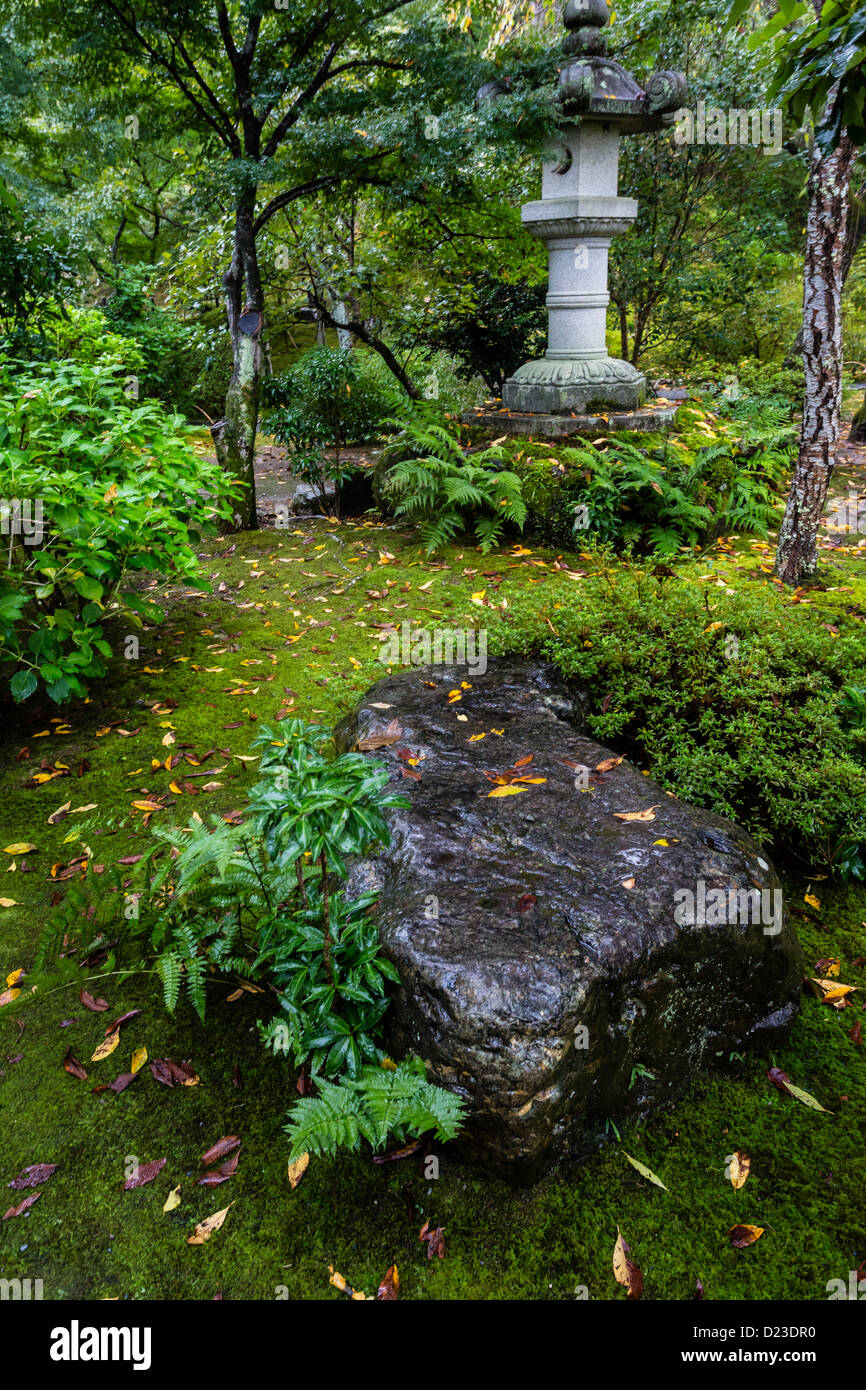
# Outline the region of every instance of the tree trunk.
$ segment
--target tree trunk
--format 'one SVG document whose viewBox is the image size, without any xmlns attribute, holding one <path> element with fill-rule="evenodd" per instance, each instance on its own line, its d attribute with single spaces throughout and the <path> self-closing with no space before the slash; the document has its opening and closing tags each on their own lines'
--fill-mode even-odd
<svg viewBox="0 0 866 1390">
<path fill-rule="evenodd" d="M 776 560 L 776 573 L 785 583 L 795 585 L 817 570 L 817 534 L 826 501 L 840 434 L 843 355 L 841 303 L 850 181 L 856 150 L 845 133 L 833 154 L 823 158 L 816 141 L 813 150 L 809 181 L 809 204 L 804 280 L 803 351 L 806 385 L 799 454 L 780 532 Z"/>
<path fill-rule="evenodd" d="M 250 197 L 237 209 L 232 261 L 223 281 L 228 324 L 232 343 L 234 367 L 227 394 L 223 418 L 212 429 L 218 461 L 224 470 L 244 484 L 242 495 L 236 504 L 233 520 L 234 530 L 257 529 L 257 517 L 254 466 L 262 363 L 262 326 L 263 300 L 253 230 L 254 197 Z"/>
</svg>

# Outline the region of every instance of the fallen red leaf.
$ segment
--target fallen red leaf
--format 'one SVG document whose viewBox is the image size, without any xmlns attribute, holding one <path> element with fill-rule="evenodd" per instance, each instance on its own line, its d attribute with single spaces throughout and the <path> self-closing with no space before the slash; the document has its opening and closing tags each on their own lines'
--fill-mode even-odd
<svg viewBox="0 0 866 1390">
<path fill-rule="evenodd" d="M 240 1137 L 236 1135 L 228 1135 L 220 1139 L 202 1154 L 200 1160 L 202 1166 L 207 1167 L 218 1161 L 239 1147 L 241 1143 Z"/>
<path fill-rule="evenodd" d="M 4 1214 L 2 1218 L 4 1221 L 13 1217 L 20 1215 L 33 1206 L 42 1194 L 41 1190 L 36 1192 L 32 1193 L 15 1206 L 9 1208 Z"/>
<path fill-rule="evenodd" d="M 135 1009 L 127 1012 L 116 1019 L 106 1028 L 105 1035 L 108 1036 L 117 1031 L 126 1023 L 142 1013 L 142 1009 Z"/>
<path fill-rule="evenodd" d="M 21 1190 L 37 1186 L 47 1180 L 56 1170 L 58 1165 L 54 1164 L 36 1164 L 24 1168 L 18 1176 L 6 1185 L 11 1188 Z"/>
<path fill-rule="evenodd" d="M 442 1260 L 445 1256 L 444 1227 L 438 1226 L 431 1230 L 429 1220 L 426 1220 L 420 1231 L 419 1240 L 427 1243 L 427 1255 L 428 1261 L 436 1257 Z"/>
<path fill-rule="evenodd" d="M 109 1004 L 101 997 L 96 998 L 86 990 L 82 989 L 79 996 L 81 1003 L 92 1012 L 103 1012 L 109 1010 Z"/>
<path fill-rule="evenodd" d="M 68 1047 L 64 1055 L 63 1062 L 64 1069 L 71 1075 L 83 1081 L 87 1079 L 87 1073 L 85 1069 L 72 1053 L 71 1048 Z"/>
<path fill-rule="evenodd" d="M 166 1165 L 167 1159 L 163 1158 L 139 1165 L 136 1172 L 123 1183 L 123 1190 L 132 1190 L 153 1181 Z"/>
</svg>

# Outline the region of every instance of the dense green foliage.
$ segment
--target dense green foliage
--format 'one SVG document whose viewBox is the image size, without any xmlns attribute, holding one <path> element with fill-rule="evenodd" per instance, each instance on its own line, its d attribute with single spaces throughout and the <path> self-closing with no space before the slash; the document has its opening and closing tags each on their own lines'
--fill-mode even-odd
<svg viewBox="0 0 866 1390">
<path fill-rule="evenodd" d="M 844 687 L 862 684 L 866 643 L 855 629 L 831 639 L 812 614 L 762 584 L 736 590 L 636 566 L 617 570 L 606 566 L 553 610 L 525 597 L 511 604 L 493 641 L 497 648 L 540 653 L 553 660 L 565 675 L 587 685 L 592 703 L 588 726 L 596 737 L 637 754 L 657 780 L 684 800 L 704 805 L 746 826 L 760 840 L 815 865 L 837 867 L 854 877 L 866 877 L 866 744 L 850 720 L 851 700 Z"/>
<path fill-rule="evenodd" d="M 684 547 L 703 546 L 717 536 L 735 532 L 765 536 L 774 521 L 796 439 L 787 403 L 780 397 L 744 397 L 732 402 L 722 397 L 681 408 L 675 437 L 615 435 L 601 441 L 562 445 L 511 440 L 508 449 L 512 466 L 520 480 L 528 513 L 528 534 L 551 544 L 573 548 L 594 540 L 643 552 L 671 556 Z"/>
<path fill-rule="evenodd" d="M 457 295 L 454 287 L 445 288 L 426 308 L 421 331 L 426 342 L 451 354 L 464 364 L 467 376 L 479 375 L 495 397 L 500 397 L 505 380 L 525 361 L 544 353 L 547 325 L 544 285 L 498 278 L 486 270 L 468 277 Z"/>
<path fill-rule="evenodd" d="M 341 460 L 341 452 L 350 443 L 363 443 L 381 431 L 386 421 L 407 399 L 394 382 L 387 384 L 368 358 L 346 349 L 315 348 L 302 356 L 294 365 L 266 382 L 265 395 L 271 407 L 265 420 L 275 439 L 289 447 L 288 470 L 315 487 L 324 510 L 330 510 L 327 484 L 333 482 L 338 510 L 341 486 L 350 479 L 355 469 Z M 325 448 L 333 448 L 333 456 L 326 456 Z"/>
<path fill-rule="evenodd" d="M 0 368 L 0 495 L 4 500 L 3 533 L 8 536 L 0 577 L 0 659 L 11 675 L 11 692 L 18 701 L 31 696 L 41 684 L 56 702 L 86 694 L 90 679 L 104 675 L 111 650 L 101 626 L 110 609 L 134 616 L 154 611 L 134 582 L 146 572 L 195 582 L 198 567 L 194 547 L 201 534 L 229 511 L 230 484 L 220 469 L 195 455 L 180 417 L 168 415 L 156 403 L 132 401 L 124 392 L 122 369 L 109 363 L 85 368 L 68 359 L 53 365 L 6 360 Z"/>
<path fill-rule="evenodd" d="M 173 1013 L 183 992 L 204 1021 L 208 976 L 214 972 L 259 982 L 278 999 L 280 1014 L 258 1024 L 264 1045 L 318 1080 L 322 1089 L 317 1102 L 305 1102 L 304 1121 L 316 1152 L 332 1152 L 339 1142 L 355 1147 L 360 1133 L 380 1147 L 392 1129 L 398 1139 L 434 1128 L 451 1138 L 458 1127 L 460 1103 L 423 1081 L 423 1064 L 402 1066 L 395 1090 L 389 1081 L 384 1092 L 369 1080 L 385 1058 L 377 1042 L 388 1003 L 388 984 L 400 983 L 395 966 L 382 955 L 374 913 L 376 894 L 349 899 L 335 884 L 348 876 L 348 859 L 389 840 L 385 811 L 406 801 L 388 790 L 389 770 L 357 752 L 328 757 L 329 730 L 286 719 L 275 729 L 263 726 L 252 746 L 261 750 L 260 775 L 244 810 L 248 819 L 194 818 L 185 828 L 157 829 L 147 852 L 137 860 L 132 881 L 114 869 L 106 878 L 96 901 L 83 889 L 72 888 L 45 931 L 39 959 L 45 964 L 84 911 L 94 932 L 111 921 L 117 906 L 106 889 L 123 892 L 128 935 L 135 941 L 145 939 L 155 971 L 161 981 L 165 1006 Z M 350 1129 L 337 1131 L 331 1123 L 336 1107 Z M 347 1086 L 344 1096 L 323 1078 L 337 1078 Z M 377 1110 L 376 1095 L 389 1103 Z"/>
</svg>

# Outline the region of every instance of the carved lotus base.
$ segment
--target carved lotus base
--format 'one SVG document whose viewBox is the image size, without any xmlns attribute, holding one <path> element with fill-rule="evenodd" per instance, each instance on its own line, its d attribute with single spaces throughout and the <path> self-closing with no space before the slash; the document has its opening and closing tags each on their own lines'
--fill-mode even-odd
<svg viewBox="0 0 866 1390">
<path fill-rule="evenodd" d="M 506 382 L 503 391 L 503 405 L 514 412 L 548 414 L 582 414 L 606 408 L 633 410 L 646 400 L 646 377 L 629 363 L 608 357 L 594 359 L 564 358 L 548 358 L 523 364 Z"/>
</svg>

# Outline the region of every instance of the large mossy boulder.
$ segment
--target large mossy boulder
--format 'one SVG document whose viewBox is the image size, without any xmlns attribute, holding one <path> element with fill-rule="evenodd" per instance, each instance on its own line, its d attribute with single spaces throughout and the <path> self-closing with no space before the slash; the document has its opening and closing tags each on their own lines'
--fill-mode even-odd
<svg viewBox="0 0 866 1390">
<path fill-rule="evenodd" d="M 379 890 L 381 940 L 403 979 L 389 1012 L 390 1048 L 423 1056 L 433 1079 L 462 1093 L 471 1111 L 461 1145 L 465 1156 L 516 1181 L 530 1181 L 563 1156 L 585 1154 L 602 1140 L 608 1123 L 673 1100 L 701 1067 L 727 1062 L 731 1053 L 777 1045 L 794 1018 L 802 968 L 796 942 L 784 920 L 778 875 L 755 842 L 735 825 L 677 799 L 581 732 L 582 698 L 542 665 L 502 661 L 480 677 L 440 666 L 405 671 L 380 681 L 337 731 L 340 748 L 360 747 L 390 764 L 392 777 L 412 805 L 393 814 L 391 847 L 353 868 L 349 891 Z"/>
</svg>

